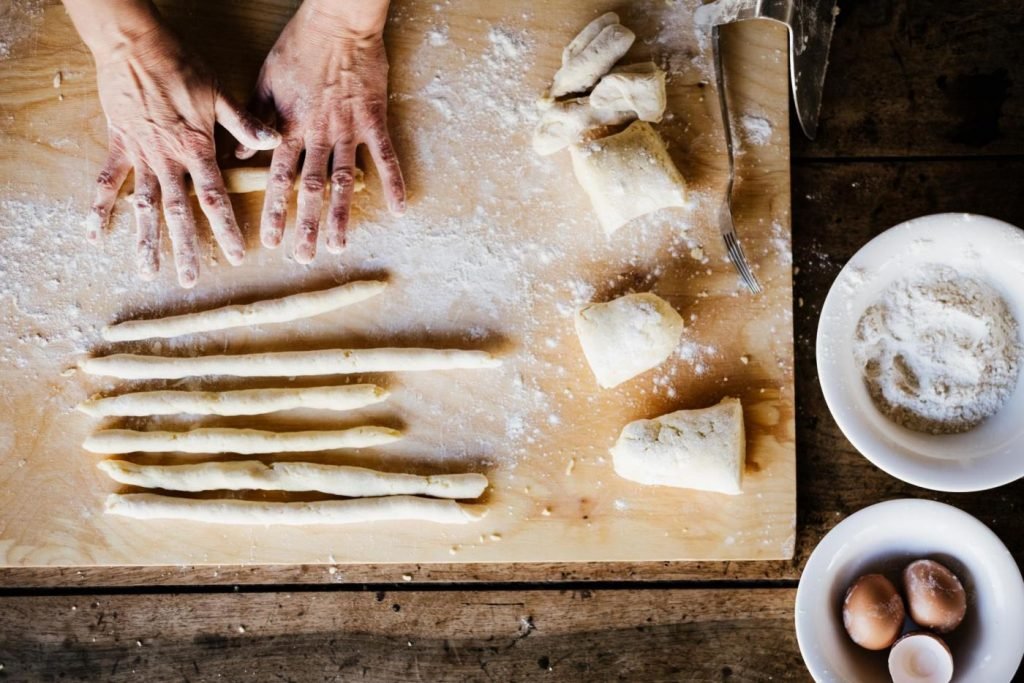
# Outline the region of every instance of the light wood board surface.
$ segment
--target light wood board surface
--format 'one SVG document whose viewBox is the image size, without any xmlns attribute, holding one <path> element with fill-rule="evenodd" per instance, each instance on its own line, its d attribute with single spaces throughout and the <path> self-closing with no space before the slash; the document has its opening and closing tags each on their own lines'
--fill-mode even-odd
<svg viewBox="0 0 1024 683">
<path fill-rule="evenodd" d="M 736 211 L 739 233 L 767 291 L 755 299 L 741 289 L 712 221 L 724 184 L 725 157 L 707 46 L 692 29 L 693 3 L 578 3 L 394 2 L 387 35 L 391 69 L 391 125 L 410 189 L 410 211 L 401 220 L 387 216 L 373 171 L 353 219 L 349 250 L 339 259 L 322 252 L 309 268 L 257 245 L 260 194 L 237 199 L 235 212 L 248 227 L 249 257 L 240 269 L 218 264 L 209 246 L 199 287 L 187 293 L 177 289 L 167 262 L 157 283 L 141 284 L 133 276 L 131 224 L 124 202 L 102 249 L 85 245 L 80 226 L 106 142 L 90 61 L 60 6 L 16 3 L 8 55 L 0 61 L 0 463 L 0 564 L 26 565 L 380 562 L 545 562 L 790 558 L 794 551 L 795 487 L 787 94 L 785 32 L 759 22 L 731 27 L 725 34 L 731 100 L 742 131 Z M 406 429 L 406 441 L 385 448 L 314 456 L 317 460 L 421 471 L 485 471 L 493 482 L 484 522 L 459 528 L 407 523 L 301 529 L 138 522 L 102 516 L 102 499 L 117 488 L 94 468 L 98 457 L 80 449 L 82 439 L 101 424 L 71 409 L 85 396 L 172 383 L 117 383 L 69 371 L 81 356 L 124 349 L 180 355 L 377 345 L 438 345 L 493 349 L 507 358 L 502 370 L 343 378 L 347 381 L 379 380 L 394 393 L 390 402 L 348 416 L 295 412 L 259 418 L 128 420 L 136 429 L 214 424 L 295 429 L 377 422 Z M 659 128 L 694 194 L 692 210 L 660 213 L 606 240 L 572 176 L 567 155 L 537 159 L 529 148 L 535 100 L 556 68 L 562 46 L 593 16 L 613 7 L 639 36 L 633 57 L 653 57 L 670 68 L 669 117 Z M 743 398 L 749 437 L 745 494 L 735 497 L 637 485 L 616 478 L 607 451 L 626 421 L 716 402 L 726 394 Z M 690 321 L 679 353 L 664 366 L 608 392 L 596 387 L 570 325 L 573 307 L 636 288 L 665 296 Z M 390 290 L 371 302 L 303 323 L 112 347 L 99 342 L 98 327 L 116 319 L 170 313 L 310 289 L 366 275 L 387 276 Z M 241 98 L 292 7 L 290 3 L 161 4 L 170 19 Z M 315 385 L 328 378 L 253 382 L 206 379 L 172 385 L 209 388 Z"/>
</svg>

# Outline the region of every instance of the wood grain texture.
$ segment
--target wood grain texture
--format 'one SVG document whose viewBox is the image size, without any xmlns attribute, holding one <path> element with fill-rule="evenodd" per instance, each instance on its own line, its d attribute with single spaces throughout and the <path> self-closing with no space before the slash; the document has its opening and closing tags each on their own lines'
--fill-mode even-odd
<svg viewBox="0 0 1024 683">
<path fill-rule="evenodd" d="M 630 590 L 439 592 L 232 593 L 212 595 L 95 595 L 7 598 L 0 628 L 0 677 L 12 680 L 144 680 L 377 681 L 519 681 L 544 676 L 544 680 L 681 680 L 726 681 L 805 680 L 792 624 L 793 590 L 719 590 Z M 182 600 L 189 605 L 187 618 L 182 618 Z"/>
<path fill-rule="evenodd" d="M 1024 6 L 1016 0 L 997 0 L 967 3 L 938 0 L 864 0 L 841 2 L 830 58 L 817 141 L 794 137 L 793 158 L 1018 155 L 1024 153 L 1024 100 L 1019 83 L 1024 82 Z"/>
<path fill-rule="evenodd" d="M 745 245 L 767 291 L 757 299 L 743 294 L 713 221 L 724 186 L 724 149 L 713 93 L 707 86 L 708 49 L 687 24 L 697 3 L 641 5 L 623 12 L 623 20 L 641 36 L 629 59 L 643 60 L 655 53 L 676 58 L 668 94 L 671 117 L 660 127 L 697 200 L 692 212 L 667 212 L 608 243 L 597 239 L 592 211 L 570 175 L 568 159 L 539 160 L 529 148 L 532 106 L 558 62 L 562 45 L 593 16 L 615 5 L 605 0 L 513 6 L 471 1 L 450 6 L 443 17 L 449 49 L 432 48 L 425 36 L 438 22 L 433 2 L 394 2 L 387 34 L 391 62 L 392 124 L 413 197 L 406 219 L 387 217 L 373 176 L 358 203 L 349 249 L 338 261 L 325 254 L 306 270 L 250 242 L 250 259 L 242 268 L 207 267 L 207 277 L 183 298 L 168 267 L 156 284 L 138 284 L 126 270 L 126 220 L 107 237 L 108 252 L 84 252 L 66 236 L 52 278 L 69 284 L 48 295 L 42 275 L 23 284 L 49 314 L 28 316 L 21 291 L 4 304 L 0 345 L 19 361 L 0 368 L 1 403 L 16 434 L 0 448 L 0 481 L 11 494 L 0 500 L 0 564 L 27 565 L 433 562 L 556 562 L 788 558 L 793 554 L 795 514 L 792 316 L 785 34 L 777 25 L 748 23 L 729 30 L 725 45 L 733 106 L 772 122 L 768 144 L 743 146 L 735 211 Z M 68 410 L 89 394 L 148 387 L 61 373 L 84 354 L 123 350 L 96 342 L 96 327 L 144 311 L 147 317 L 319 288 L 327 281 L 355 278 L 383 258 L 370 235 L 401 231 L 420 224 L 392 250 L 388 293 L 366 305 L 272 329 L 240 329 L 178 341 L 161 348 L 182 355 L 380 345 L 486 348 L 506 356 L 502 369 L 385 377 L 393 396 L 387 404 L 344 417 L 348 422 L 401 427 L 407 438 L 394 447 L 324 455 L 327 462 L 416 471 L 485 471 L 492 483 L 485 522 L 458 528 L 389 523 L 334 529 L 259 527 L 236 529 L 161 520 L 142 523 L 101 515 L 100 501 L 114 488 L 78 447 L 97 422 Z M 60 200 L 86 209 L 91 175 L 103 153 L 104 132 L 88 66 L 62 9 L 51 5 L 43 11 L 35 38 L 1 64 L 5 111 L 0 130 L 10 155 L 0 159 L 0 200 L 45 207 Z M 614 476 L 607 450 L 624 424 L 638 418 L 717 403 L 724 395 L 740 396 L 746 408 L 748 452 L 744 494 L 736 497 L 634 484 Z M 709 350 L 699 363 L 680 358 L 611 392 L 597 389 L 564 310 L 582 287 L 587 301 L 652 287 L 691 321 L 687 341 Z M 167 4 L 169 21 L 185 33 L 235 91 L 248 78 L 292 4 L 280 2 L 276 12 L 245 2 Z M 292 413 L 193 424 L 278 430 L 338 428 L 336 416 Z M 425 320 L 421 281 L 435 277 L 452 301 Z M 443 107 L 433 97 L 438 82 L 485 89 L 493 77 L 506 88 L 482 99 L 469 92 L 446 92 Z M 31 211 L 16 225 L 25 246 L 50 234 Z M 240 224 L 256 225 L 261 196 L 236 199 Z M 452 248 L 446 239 L 477 246 L 461 262 L 438 266 Z M 194 388 L 275 387 L 275 383 L 217 380 Z M 246 26 L 247 46 L 235 56 L 232 24 Z M 499 262 L 474 270 L 471 261 L 505 253 L 514 268 Z M 83 269 L 91 274 L 88 288 L 70 298 Z M 80 338 L 66 348 L 69 310 Z M 507 400 L 519 390 L 525 397 L 517 414 Z M 688 241 L 702 246 L 707 259 L 691 257 Z M 175 456 L 144 455 L 145 462 L 172 462 Z M 55 71 L 63 73 L 59 99 L 52 83 Z"/>
</svg>

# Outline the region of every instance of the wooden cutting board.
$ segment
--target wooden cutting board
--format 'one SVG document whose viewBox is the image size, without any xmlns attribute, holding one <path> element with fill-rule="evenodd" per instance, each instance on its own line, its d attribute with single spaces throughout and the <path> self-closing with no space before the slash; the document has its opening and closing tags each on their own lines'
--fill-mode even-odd
<svg viewBox="0 0 1024 683">
<path fill-rule="evenodd" d="M 0 565 L 378 562 L 504 562 L 790 558 L 794 545 L 795 471 L 786 34 L 776 26 L 749 22 L 726 31 L 726 60 L 741 149 L 735 212 L 739 233 L 766 291 L 755 298 L 741 288 L 711 219 L 721 201 L 726 163 L 707 40 L 691 25 L 696 1 L 621 4 L 607 1 L 515 2 L 395 0 L 386 36 L 391 63 L 391 125 L 411 193 L 408 215 L 388 216 L 372 170 L 354 215 L 349 249 L 339 258 L 323 253 L 307 268 L 257 243 L 260 194 L 237 198 L 236 210 L 251 245 L 244 267 L 220 265 L 207 237 L 201 284 L 191 292 L 177 289 L 168 259 L 157 283 L 135 280 L 130 212 L 124 201 L 102 248 L 86 245 L 80 225 L 105 148 L 104 118 L 98 106 L 91 62 L 59 4 L 19 0 L 2 12 L 0 72 L 0 516 Z M 385 448 L 304 456 L 315 460 L 427 472 L 483 470 L 493 481 L 484 522 L 459 528 L 406 523 L 307 528 L 228 527 L 107 517 L 101 502 L 118 487 L 101 475 L 79 443 L 101 424 L 72 409 L 88 395 L 149 387 L 293 386 L 376 380 L 392 388 L 393 400 L 372 409 L 344 415 L 301 411 L 254 418 L 109 421 L 138 428 L 226 425 L 294 429 L 372 423 L 403 427 L 408 439 Z M 654 59 L 669 69 L 669 116 L 658 127 L 691 188 L 694 207 L 650 216 L 606 239 L 572 176 L 567 154 L 538 159 L 528 147 L 537 98 L 556 69 L 562 47 L 591 18 L 614 7 L 639 38 L 630 57 Z M 242 381 L 208 378 L 175 383 L 124 383 L 85 376 L 73 368 L 86 355 L 120 350 L 180 354 L 386 345 L 485 347 L 506 357 L 502 369 L 428 374 Z M 634 484 L 615 476 L 607 450 L 627 421 L 714 403 L 727 394 L 743 399 L 748 438 L 745 493 L 737 497 Z M 599 390 L 583 358 L 570 319 L 575 306 L 633 290 L 652 290 L 669 300 L 689 321 L 680 350 L 665 365 L 613 390 Z M 368 275 L 386 276 L 392 285 L 384 296 L 307 322 L 116 347 L 100 342 L 98 328 L 112 320 L 179 312 L 316 288 Z M 231 92 L 243 98 L 268 49 L 293 10 L 293 2 L 239 2 L 162 4 L 168 19 L 213 66 Z M 175 457 L 137 456 L 141 460 L 170 463 Z"/>
</svg>

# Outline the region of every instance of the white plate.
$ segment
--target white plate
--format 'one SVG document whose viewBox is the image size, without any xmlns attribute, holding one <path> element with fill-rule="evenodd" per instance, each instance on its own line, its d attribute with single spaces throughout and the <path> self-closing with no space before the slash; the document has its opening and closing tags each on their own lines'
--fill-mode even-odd
<svg viewBox="0 0 1024 683">
<path fill-rule="evenodd" d="M 961 579 L 968 596 L 968 609 L 962 625 L 944 637 L 954 655 L 954 683 L 1007 683 L 1012 679 L 1024 655 L 1024 580 L 1012 556 L 996 535 L 976 518 L 952 506 L 928 500 L 903 499 L 876 504 L 851 515 L 830 531 L 813 551 L 802 574 L 797 593 L 795 619 L 799 647 L 810 674 L 820 683 L 888 680 L 887 653 L 865 651 L 850 640 L 842 624 L 841 608 L 847 587 L 862 574 L 879 572 L 896 581 L 904 566 L 915 559 L 930 558 L 945 564 Z"/>
<path fill-rule="evenodd" d="M 857 252 L 833 283 L 822 310 L 817 335 L 816 356 L 819 379 L 829 409 L 844 435 L 865 457 L 889 474 L 912 484 L 940 491 L 977 491 L 1003 485 L 1024 476 L 1024 371 L 1018 378 L 1016 389 L 997 414 L 967 433 L 934 436 L 905 429 L 881 414 L 870 398 L 852 350 L 856 327 L 864 311 L 877 300 L 884 288 L 916 266 L 926 264 L 947 264 L 994 287 L 1004 298 L 1019 325 L 1024 325 L 1024 231 L 994 219 L 968 214 L 939 214 L 905 222 L 882 233 Z"/>
</svg>

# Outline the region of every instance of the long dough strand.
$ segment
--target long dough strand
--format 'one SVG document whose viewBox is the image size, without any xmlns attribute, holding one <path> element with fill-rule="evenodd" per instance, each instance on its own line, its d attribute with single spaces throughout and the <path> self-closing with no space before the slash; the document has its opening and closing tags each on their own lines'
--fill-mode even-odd
<svg viewBox="0 0 1024 683">
<path fill-rule="evenodd" d="M 385 401 L 389 394 L 383 388 L 369 384 L 301 388 L 267 389 L 250 389 L 218 392 L 162 391 L 139 392 L 84 401 L 77 406 L 78 410 L 94 417 L 167 415 L 184 413 L 202 415 L 255 415 L 300 408 L 340 411 L 353 410 Z"/>
<path fill-rule="evenodd" d="M 263 502 L 230 499 L 200 500 L 141 493 L 137 494 L 111 494 L 106 501 L 105 509 L 107 513 L 138 519 L 170 519 L 236 525 L 289 525 L 344 524 L 404 520 L 422 521 L 443 524 L 464 524 L 478 521 L 485 516 L 452 500 L 399 496 L 287 503 Z"/>
<path fill-rule="evenodd" d="M 357 349 L 341 349 L 190 357 L 173 357 L 121 354 L 86 359 L 81 362 L 81 369 L 88 374 L 113 376 L 124 379 L 176 379 L 193 376 L 220 375 L 247 377 L 280 377 L 347 374 L 400 371 L 419 371 L 490 368 L 500 366 L 502 362 L 487 352 L 445 349 L 396 348 Z"/>
<path fill-rule="evenodd" d="M 104 328 L 102 335 L 106 341 L 114 342 L 129 341 L 157 337 L 170 337 L 246 326 L 293 321 L 326 313 L 367 299 L 381 292 L 388 284 L 383 281 L 368 280 L 351 282 L 337 287 L 313 292 L 301 293 L 275 299 L 269 299 L 242 305 L 232 305 L 205 311 L 149 320 L 135 320 L 127 321 Z"/>
<path fill-rule="evenodd" d="M 98 468 L 118 483 L 139 487 L 191 492 L 218 490 L 273 490 L 295 492 L 313 491 L 348 497 L 364 497 L 394 495 L 424 495 L 438 498 L 471 499 L 479 497 L 489 484 L 486 476 L 474 473 L 423 476 L 411 474 L 382 472 L 360 467 L 327 465 L 307 462 L 276 462 L 269 465 L 259 461 L 213 462 L 163 466 L 141 465 L 121 460 L 106 460 L 98 463 Z"/>
<path fill-rule="evenodd" d="M 315 451 L 376 446 L 391 443 L 402 438 L 401 433 L 393 429 L 376 426 L 365 426 L 341 430 L 274 432 L 250 429 L 214 428 L 200 428 L 182 432 L 156 431 L 141 431 L 114 429 L 100 431 L 86 438 L 83 444 L 85 450 L 96 453 L 117 454 L 137 452 L 229 453 L 258 454 L 282 452 Z"/>
</svg>

